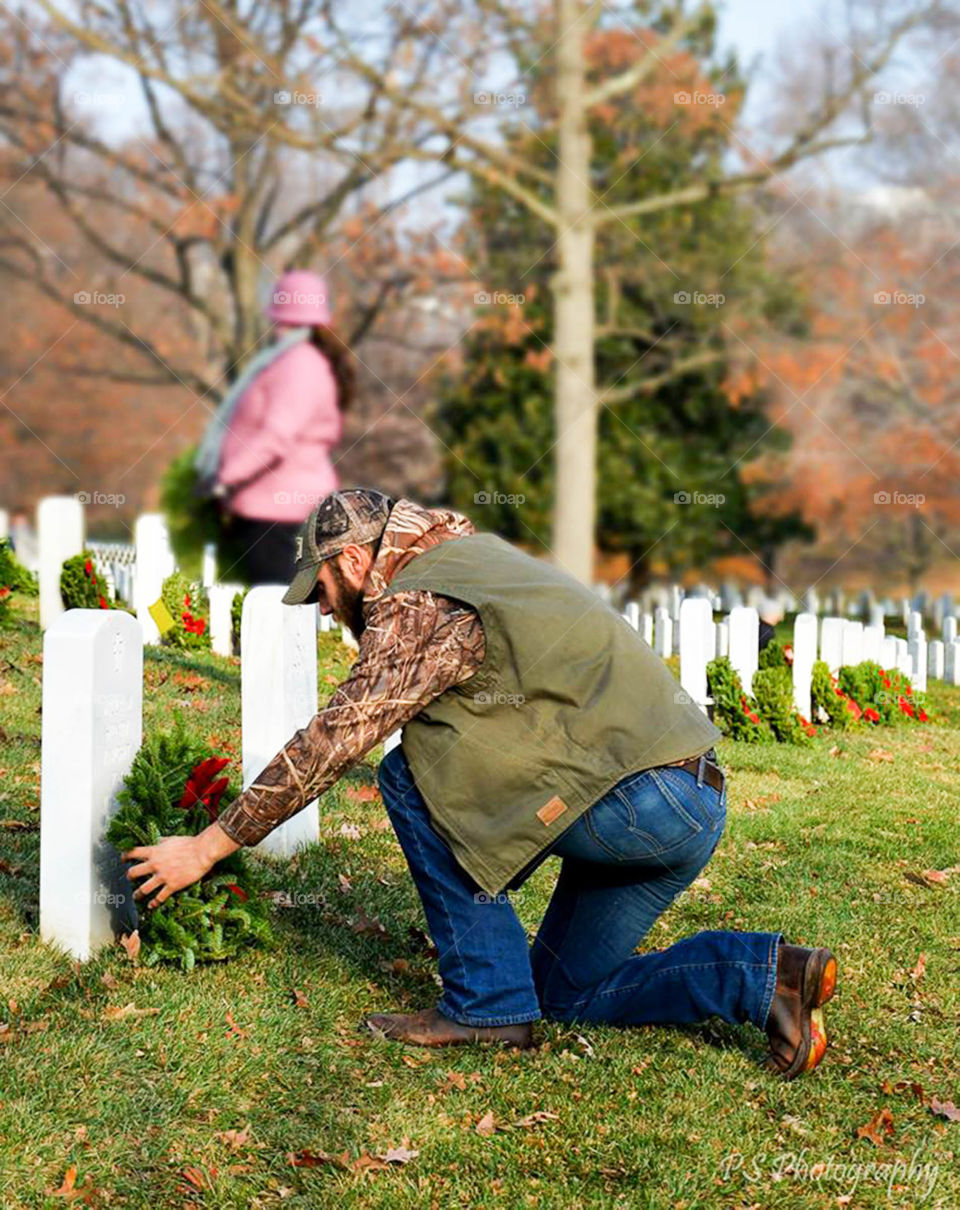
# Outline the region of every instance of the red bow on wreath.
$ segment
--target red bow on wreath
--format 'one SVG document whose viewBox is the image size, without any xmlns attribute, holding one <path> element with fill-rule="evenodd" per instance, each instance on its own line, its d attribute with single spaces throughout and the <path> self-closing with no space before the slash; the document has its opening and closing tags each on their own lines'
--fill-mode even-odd
<svg viewBox="0 0 960 1210">
<path fill-rule="evenodd" d="M 211 757 L 197 764 L 189 774 L 179 806 L 185 810 L 201 804 L 205 807 L 211 822 L 217 820 L 220 800 L 228 785 L 228 778 L 217 776 L 230 761 L 226 758 Z"/>
</svg>

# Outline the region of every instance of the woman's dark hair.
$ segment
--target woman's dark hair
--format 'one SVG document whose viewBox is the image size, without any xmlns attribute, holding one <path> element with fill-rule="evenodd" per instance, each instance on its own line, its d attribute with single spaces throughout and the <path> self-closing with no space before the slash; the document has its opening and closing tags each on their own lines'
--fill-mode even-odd
<svg viewBox="0 0 960 1210">
<path fill-rule="evenodd" d="M 347 411 L 353 402 L 356 391 L 356 369 L 353 356 L 348 348 L 332 328 L 325 326 L 315 326 L 311 336 L 311 343 L 328 359 L 337 385 L 338 405 L 341 412 Z"/>
</svg>

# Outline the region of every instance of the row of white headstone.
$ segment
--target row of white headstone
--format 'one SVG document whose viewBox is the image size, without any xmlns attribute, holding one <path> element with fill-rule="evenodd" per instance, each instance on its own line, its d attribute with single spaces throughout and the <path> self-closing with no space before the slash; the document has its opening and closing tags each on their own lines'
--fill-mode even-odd
<svg viewBox="0 0 960 1210">
<path fill-rule="evenodd" d="M 883 619 L 874 617 L 871 624 L 835 617 L 818 618 L 812 613 L 799 613 L 794 621 L 793 648 L 794 699 L 797 710 L 805 718 L 810 718 L 810 690 L 813 665 L 818 658 L 826 662 L 831 672 L 869 660 L 906 674 L 917 692 L 926 692 L 928 676 L 960 685 L 960 643 L 956 636 L 956 619 L 945 619 L 945 640 L 927 641 L 919 612 L 912 612 L 908 619 L 908 639 L 885 635 Z M 711 601 L 698 596 L 681 601 L 678 632 L 681 686 L 688 696 L 705 710 L 708 702 L 706 665 L 714 658 L 728 656 L 746 691 L 750 693 L 759 661 L 759 616 L 752 606 L 739 606 L 715 623 Z M 653 615 L 641 612 L 638 603 L 629 604 L 623 616 L 663 658 L 669 658 L 673 650 L 673 623 L 667 608 L 658 608 Z"/>
</svg>

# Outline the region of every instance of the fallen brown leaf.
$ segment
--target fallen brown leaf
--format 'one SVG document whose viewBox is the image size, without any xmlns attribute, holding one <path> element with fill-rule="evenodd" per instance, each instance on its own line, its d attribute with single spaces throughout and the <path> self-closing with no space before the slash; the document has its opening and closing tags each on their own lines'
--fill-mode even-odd
<svg viewBox="0 0 960 1210">
<path fill-rule="evenodd" d="M 232 1150 L 238 1150 L 250 1142 L 251 1134 L 250 1124 L 248 1122 L 241 1130 L 231 1129 L 215 1133 L 215 1137 L 226 1144 Z"/>
<path fill-rule="evenodd" d="M 857 1128 L 856 1135 L 858 1139 L 867 1138 L 877 1146 L 882 1146 L 883 1136 L 890 1136 L 894 1134 L 894 1121 L 892 1113 L 885 1107 L 879 1111 L 863 1126 Z"/>
<path fill-rule="evenodd" d="M 154 1016 L 159 1014 L 160 1009 L 156 1007 L 144 1008 L 137 1008 L 132 1001 L 122 1006 L 110 1006 L 105 1009 L 101 1020 L 110 1021 L 119 1020 L 133 1017 Z"/>
<path fill-rule="evenodd" d="M 381 936 L 387 936 L 387 931 L 378 918 L 368 916 L 362 907 L 357 916 L 351 921 L 350 928 L 353 933 L 361 935 L 369 934 Z"/>
<path fill-rule="evenodd" d="M 918 981 L 923 978 L 926 968 L 926 957 L 925 953 L 921 952 L 915 967 L 910 973 L 911 978 Z"/>
<path fill-rule="evenodd" d="M 241 1027 L 235 1022 L 231 1012 L 225 1013 L 225 1021 L 229 1027 L 225 1036 L 235 1036 L 241 1038 L 246 1038 L 249 1034 L 249 1030 Z"/>
<path fill-rule="evenodd" d="M 477 1133 L 483 1136 L 488 1137 L 494 1135 L 497 1129 L 492 1111 L 488 1111 L 477 1123 L 475 1129 Z"/>
<path fill-rule="evenodd" d="M 288 1154 L 288 1160 L 291 1165 L 298 1167 L 314 1168 L 330 1166 L 346 1170 L 349 1166 L 349 1157 L 346 1151 L 338 1155 L 329 1154 L 322 1151 L 314 1151 L 305 1149 L 298 1152 Z"/>
<path fill-rule="evenodd" d="M 541 1124 L 548 1121 L 557 1121 L 561 1119 L 558 1114 L 545 1111 L 537 1111 L 513 1123 L 517 1127 L 529 1127 Z"/>
<path fill-rule="evenodd" d="M 380 795 L 378 790 L 372 785 L 362 785 L 357 787 L 351 786 L 345 790 L 345 797 L 352 802 L 371 802 L 380 800 Z"/>
<path fill-rule="evenodd" d="M 419 1155 L 419 1150 L 408 1148 L 409 1139 L 404 1138 L 400 1146 L 388 1148 L 385 1153 L 379 1153 L 377 1157 L 387 1163 L 406 1164 Z"/>
<path fill-rule="evenodd" d="M 877 763 L 882 762 L 893 763 L 894 757 L 892 753 L 881 748 L 874 748 L 868 754 L 868 759 Z"/>
<path fill-rule="evenodd" d="M 929 1107 L 931 1112 L 937 1116 L 943 1117 L 947 1120 L 954 1122 L 960 1122 L 960 1109 L 952 1102 L 943 1102 L 935 1097 L 931 1097 Z"/>
<path fill-rule="evenodd" d="M 137 929 L 131 934 L 124 934 L 120 939 L 119 943 L 125 951 L 129 960 L 136 962 L 141 946 L 141 940 Z"/>
<path fill-rule="evenodd" d="M 299 1008 L 309 1007 L 309 1002 L 307 998 L 301 990 L 294 988 L 292 992 L 294 1007 Z"/>
</svg>

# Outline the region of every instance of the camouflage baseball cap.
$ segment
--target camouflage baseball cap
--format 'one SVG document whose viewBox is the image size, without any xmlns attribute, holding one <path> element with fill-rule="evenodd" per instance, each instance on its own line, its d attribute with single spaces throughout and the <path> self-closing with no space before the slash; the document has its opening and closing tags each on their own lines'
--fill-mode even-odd
<svg viewBox="0 0 960 1210">
<path fill-rule="evenodd" d="M 296 565 L 294 577 L 283 599 L 283 603 L 291 605 L 307 603 L 315 596 L 317 568 L 326 560 L 341 552 L 347 544 L 362 545 L 380 538 L 395 500 L 375 489 L 358 488 L 337 491 L 328 495 L 313 509 L 296 538 Z"/>
</svg>

